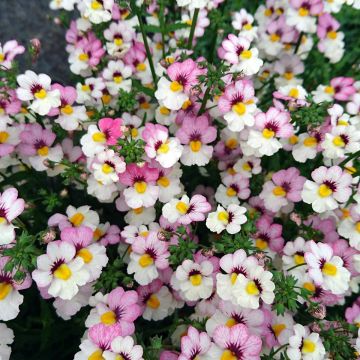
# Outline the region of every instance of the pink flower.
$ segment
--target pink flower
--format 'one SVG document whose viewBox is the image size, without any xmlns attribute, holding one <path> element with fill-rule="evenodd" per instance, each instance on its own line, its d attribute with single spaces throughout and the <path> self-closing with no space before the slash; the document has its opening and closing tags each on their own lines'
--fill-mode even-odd
<svg viewBox="0 0 360 360">
<path fill-rule="evenodd" d="M 176 81 L 183 86 L 185 93 L 189 93 L 192 87 L 198 83 L 198 76 L 205 73 L 205 70 L 198 68 L 197 64 L 191 59 L 187 59 L 186 61 L 173 63 L 167 70 L 167 74 L 172 81 Z"/>
<path fill-rule="evenodd" d="M 268 248 L 272 251 L 276 253 L 280 253 L 284 246 L 284 240 L 281 235 L 282 235 L 282 225 L 273 223 L 270 217 L 266 216 L 262 216 L 256 223 L 257 232 L 254 236 L 255 242 L 256 247 L 263 251 Z"/>
<path fill-rule="evenodd" d="M 229 34 L 227 39 L 223 40 L 221 50 L 218 51 L 221 55 L 220 57 L 226 60 L 231 64 L 238 64 L 240 60 L 239 57 L 243 51 L 249 50 L 250 46 L 250 42 L 247 38 L 240 36 L 239 37 L 233 34 Z"/>
<path fill-rule="evenodd" d="M 140 307 L 138 304 L 138 295 L 136 291 L 132 290 L 126 291 L 121 287 L 117 287 L 110 292 L 107 296 L 107 303 L 105 304 L 101 302 L 96 306 L 97 310 L 100 315 L 100 321 L 103 326 L 107 328 L 116 328 L 119 336 L 123 336 L 132 335 L 135 331 L 134 321 L 140 316 L 142 312 Z"/>
<path fill-rule="evenodd" d="M 9 223 L 17 217 L 24 211 L 25 205 L 25 201 L 18 197 L 18 190 L 14 188 L 8 188 L 2 193 L 0 193 L 0 224 L 6 221 Z"/>
<path fill-rule="evenodd" d="M 173 351 L 171 351 L 165 350 L 161 352 L 159 360 L 178 360 L 179 354 Z"/>
<path fill-rule="evenodd" d="M 293 130 L 294 132 L 293 126 L 290 122 L 290 115 L 288 112 L 282 111 L 271 106 L 266 113 L 260 112 L 255 117 L 255 127 L 264 133 L 269 134 L 271 133 L 273 137 L 284 138 L 288 138 L 293 135 Z"/>
<path fill-rule="evenodd" d="M 333 17 L 328 13 L 325 13 L 319 16 L 317 31 L 317 34 L 320 39 L 325 39 L 327 36 L 329 32 L 336 32 L 340 27 L 340 23 Z"/>
<path fill-rule="evenodd" d="M 77 96 L 77 92 L 75 88 L 71 86 L 67 86 L 65 87 L 57 83 L 51 86 L 52 90 L 57 88 L 60 92 L 60 96 L 61 104 L 59 108 L 54 108 L 47 114 L 50 116 L 55 116 L 60 114 L 61 109 L 67 107 L 65 106 L 70 106 L 71 109 L 71 105 L 76 101 Z"/>
<path fill-rule="evenodd" d="M 103 351 L 110 350 L 111 348 L 111 343 L 116 337 L 120 335 L 119 330 L 117 327 L 108 327 L 102 324 L 98 324 L 93 326 L 89 329 L 88 336 L 92 343 L 96 345 L 97 347 Z"/>
<path fill-rule="evenodd" d="M 104 246 L 116 244 L 120 242 L 121 241 L 120 228 L 116 225 L 110 225 L 108 222 L 102 226 L 102 229 L 97 228 L 94 232 L 94 239 L 99 243 Z"/>
<path fill-rule="evenodd" d="M 178 360 L 192 360 L 197 357 L 202 357 L 200 356 L 208 353 L 212 344 L 210 338 L 206 332 L 200 332 L 194 327 L 190 326 L 187 331 L 187 334 L 181 338 L 181 353 Z"/>
<path fill-rule="evenodd" d="M 208 117 L 204 115 L 198 117 L 194 116 L 190 116 L 185 118 L 180 129 L 176 132 L 176 136 L 184 146 L 183 152 L 180 159 L 183 164 L 188 166 L 193 165 L 203 166 L 207 164 L 212 156 L 214 147 L 207 145 L 215 140 L 217 135 L 217 131 L 215 127 L 209 125 Z"/>
<path fill-rule="evenodd" d="M 360 321 L 360 307 L 358 304 L 354 303 L 352 307 L 348 307 L 345 312 L 345 316 L 346 320 L 348 323 L 358 325 Z"/>
<path fill-rule="evenodd" d="M 354 262 L 354 256 L 355 254 L 359 254 L 359 251 L 350 246 L 349 245 L 348 241 L 347 241 L 343 239 L 340 239 L 330 244 L 333 250 L 334 254 L 334 255 L 338 256 L 343 260 L 343 264 L 345 268 L 349 270 L 352 276 L 358 276 L 359 272 L 355 269 Z"/>
<path fill-rule="evenodd" d="M 122 119 L 120 118 L 113 119 L 111 118 L 102 118 L 101 120 L 100 118 L 98 125 L 102 133 L 104 133 L 106 138 L 106 144 L 109 145 L 114 145 L 116 144 L 118 139 L 122 136 L 122 129 L 121 131 Z"/>
<path fill-rule="evenodd" d="M 339 235 L 337 232 L 336 225 L 336 221 L 334 217 L 330 217 L 326 219 L 323 219 L 318 216 L 313 215 L 304 222 L 305 226 L 309 226 L 313 229 L 319 232 L 320 232 L 319 237 L 320 238 L 315 238 L 312 240 L 320 240 L 323 242 L 331 244 L 339 240 Z"/>
<path fill-rule="evenodd" d="M 286 24 L 286 17 L 284 16 L 280 16 L 275 20 L 271 21 L 268 25 L 266 29 L 266 33 L 269 34 L 270 40 L 275 43 L 277 42 L 286 43 L 293 43 L 297 35 L 297 31 L 293 27 Z"/>
<path fill-rule="evenodd" d="M 333 94 L 335 100 L 344 101 L 348 101 L 352 95 L 356 93 L 356 89 L 354 86 L 355 79 L 348 77 L 335 77 L 337 78 L 333 78 L 330 82 L 331 87 L 334 92 L 334 96 Z"/>
<path fill-rule="evenodd" d="M 21 101 L 17 98 L 16 91 L 12 89 L 6 89 L 6 93 L 0 94 L 0 117 L 5 114 L 8 115 L 14 115 L 18 113 L 20 111 L 21 107 Z"/>
<path fill-rule="evenodd" d="M 0 65 L 1 65 L 6 68 L 10 69 L 12 60 L 18 55 L 24 53 L 25 49 L 23 46 L 19 45 L 17 41 L 15 40 L 9 40 L 11 41 L 7 41 L 3 46 L 0 42 Z"/>
<path fill-rule="evenodd" d="M 244 360 L 259 360 L 260 358 L 261 347 L 262 343 L 260 337 L 254 335 L 250 335 L 248 328 L 242 324 L 237 324 L 230 328 L 222 325 L 217 327 L 214 332 L 213 337 L 214 341 L 217 346 L 217 349 L 220 355 L 225 353 L 229 355 L 233 354 L 236 358 Z"/>
<path fill-rule="evenodd" d="M 305 8 L 308 12 L 309 10 L 310 15 L 314 16 L 320 14 L 323 10 L 323 1 L 321 0 L 290 0 L 290 5 L 296 9 Z"/>
<path fill-rule="evenodd" d="M 97 38 L 95 34 L 91 32 L 89 32 L 88 34 L 87 32 L 87 37 L 85 37 L 77 43 L 77 48 L 81 48 L 84 54 L 86 54 L 88 57 L 87 63 L 92 67 L 94 67 L 98 65 L 101 59 L 105 52 L 102 45 L 101 41 Z"/>
</svg>

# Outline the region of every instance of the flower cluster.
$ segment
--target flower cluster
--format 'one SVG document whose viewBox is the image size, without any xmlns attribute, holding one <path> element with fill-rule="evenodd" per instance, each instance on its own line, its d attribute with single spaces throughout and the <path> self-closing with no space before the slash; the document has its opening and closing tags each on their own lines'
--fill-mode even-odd
<svg viewBox="0 0 360 360">
<path fill-rule="evenodd" d="M 69 25 L 66 34 L 69 67 L 76 81 L 70 87 L 53 81 L 49 75 L 27 70 L 19 74 L 13 58 L 26 50 L 14 40 L 0 46 L 1 82 L 0 105 L 0 239 L 0 321 L 15 320 L 27 315 L 30 328 L 33 317 L 23 304 L 30 287 L 40 295 L 40 315 L 52 318 L 43 320 L 44 332 L 59 317 L 80 328 L 77 339 L 68 334 L 59 334 L 72 343 L 74 360 L 160 360 L 353 359 L 360 358 L 360 300 L 357 296 L 360 280 L 360 89 L 358 56 L 350 42 L 360 34 L 345 24 L 348 15 L 358 16 L 359 0 L 270 0 L 257 2 L 213 0 L 140 1 L 88 0 L 51 0 L 50 9 L 62 11 L 56 21 Z M 0 359 L 9 360 L 14 333 L 5 323 L 0 323 Z M 18 327 L 14 326 L 16 352 Z M 68 12 L 77 10 L 78 18 Z"/>
</svg>

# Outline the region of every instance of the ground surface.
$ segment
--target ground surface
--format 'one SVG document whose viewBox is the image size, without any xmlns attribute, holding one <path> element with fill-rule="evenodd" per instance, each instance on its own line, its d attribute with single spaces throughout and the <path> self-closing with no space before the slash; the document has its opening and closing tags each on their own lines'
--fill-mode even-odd
<svg viewBox="0 0 360 360">
<path fill-rule="evenodd" d="M 69 73 L 67 61 L 67 55 L 65 51 L 65 29 L 60 26 L 55 25 L 51 17 L 57 16 L 55 12 L 49 9 L 49 0 L 0 0 L 0 42 L 3 43 L 8 40 L 13 39 L 17 39 L 22 45 L 26 46 L 31 38 L 39 38 L 42 44 L 42 48 L 39 60 L 34 66 L 25 61 L 21 61 L 21 66 L 22 70 L 33 67 L 34 71 L 48 73 L 56 81 L 63 83 L 69 79 Z"/>
</svg>

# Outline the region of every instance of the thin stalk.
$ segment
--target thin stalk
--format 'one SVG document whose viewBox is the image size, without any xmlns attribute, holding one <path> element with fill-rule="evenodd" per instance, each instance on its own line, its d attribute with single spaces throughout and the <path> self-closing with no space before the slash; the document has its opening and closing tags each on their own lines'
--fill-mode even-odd
<svg viewBox="0 0 360 360">
<path fill-rule="evenodd" d="M 200 115 L 205 112 L 206 108 L 206 105 L 208 100 L 210 96 L 210 85 L 206 90 L 203 98 L 201 106 L 199 110 L 198 115 Z"/>
<path fill-rule="evenodd" d="M 300 32 L 300 34 L 297 42 L 295 47 L 294 54 L 297 54 L 297 52 L 301 44 L 302 37 L 304 34 L 304 32 Z"/>
<path fill-rule="evenodd" d="M 192 47 L 192 44 L 194 36 L 195 28 L 196 26 L 199 13 L 199 9 L 195 9 L 192 20 L 190 33 L 188 41 L 188 45 L 187 47 L 190 51 Z"/>
<path fill-rule="evenodd" d="M 164 6 L 164 0 L 160 0 L 160 11 L 159 18 L 161 31 L 162 41 L 162 51 L 163 59 L 165 59 L 165 24 L 164 19 L 165 21 Z"/>
<path fill-rule="evenodd" d="M 139 25 L 143 40 L 146 52 L 147 57 L 149 62 L 151 72 L 155 88 L 157 87 L 157 77 L 155 71 L 152 55 L 149 46 L 147 39 L 146 32 L 144 27 L 144 23 L 142 19 L 141 13 L 139 13 L 139 8 L 135 5 L 135 0 L 131 0 L 131 8 L 135 13 L 138 19 L 139 23 Z"/>
</svg>

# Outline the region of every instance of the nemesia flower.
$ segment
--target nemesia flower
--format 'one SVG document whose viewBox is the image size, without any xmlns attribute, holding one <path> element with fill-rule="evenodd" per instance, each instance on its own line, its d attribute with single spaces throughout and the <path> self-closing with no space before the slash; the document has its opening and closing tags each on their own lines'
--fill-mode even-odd
<svg viewBox="0 0 360 360">
<path fill-rule="evenodd" d="M 10 359 L 11 351 L 10 345 L 13 343 L 14 339 L 14 335 L 13 331 L 9 328 L 4 323 L 0 323 L 0 355 L 2 360 L 8 360 Z"/>
<path fill-rule="evenodd" d="M 130 274 L 134 273 L 134 279 L 141 285 L 146 285 L 158 277 L 158 270 L 165 270 L 168 266 L 168 257 L 170 256 L 167 243 L 158 239 L 157 232 L 149 232 L 146 238 L 138 238 L 132 245 L 132 251 L 130 254 L 130 261 L 128 265 L 127 272 Z"/>
<path fill-rule="evenodd" d="M 181 360 L 189 360 L 193 359 L 197 357 L 200 359 L 208 359 L 211 347 L 212 343 L 209 336 L 204 332 L 199 333 L 199 331 L 195 328 L 189 325 L 186 335 L 181 338 L 181 351 L 180 355 L 178 359 Z"/>
<path fill-rule="evenodd" d="M 15 240 L 15 226 L 11 222 L 19 216 L 24 210 L 25 205 L 25 201 L 18 197 L 18 191 L 14 188 L 9 188 L 0 194 L 0 231 L 1 235 L 0 240 L 0 245 L 4 245 L 9 244 Z"/>
<path fill-rule="evenodd" d="M 164 126 L 160 125 L 146 124 L 145 128 L 142 133 L 142 138 L 146 141 L 145 150 L 146 154 L 151 158 L 155 158 L 160 164 L 163 168 L 168 168 L 174 165 L 179 159 L 182 153 L 183 148 L 177 138 L 168 138 L 168 130 Z"/>
<path fill-rule="evenodd" d="M 11 64 L 15 57 L 20 54 L 24 53 L 25 49 L 22 45 L 18 44 L 19 43 L 15 40 L 12 40 L 8 41 L 3 44 L 0 43 L 0 65 L 4 67 L 9 69 L 11 68 Z"/>
<path fill-rule="evenodd" d="M 246 81 L 240 80 L 226 87 L 223 95 L 219 98 L 218 105 L 220 111 L 223 115 L 228 124 L 229 129 L 232 131 L 239 132 L 246 126 L 253 126 L 255 122 L 254 115 L 253 115 L 256 110 L 256 106 L 254 103 L 254 89 L 250 83 Z"/>
<path fill-rule="evenodd" d="M 314 359 L 324 359 L 325 353 L 325 349 L 321 341 L 318 333 L 310 332 L 308 328 L 298 324 L 293 327 L 295 334 L 289 338 L 289 346 L 287 350 L 287 354 L 291 359 L 298 360 L 302 359 L 307 360 Z"/>
<path fill-rule="evenodd" d="M 344 293 L 349 287 L 350 273 L 347 269 L 343 267 L 343 260 L 337 256 L 333 256 L 333 250 L 329 245 L 321 243 L 317 244 L 313 241 L 310 241 L 309 246 L 309 251 L 304 254 L 305 260 L 309 267 L 308 274 L 314 280 L 316 284 L 322 285 L 323 288 L 330 291 L 336 295 Z"/>
<path fill-rule="evenodd" d="M 176 133 L 176 137 L 180 140 L 180 144 L 184 144 L 182 154 L 180 160 L 186 166 L 196 165 L 201 166 L 205 165 L 209 162 L 213 152 L 213 146 L 207 145 L 216 139 L 216 128 L 210 125 L 207 116 L 203 115 L 198 117 L 194 116 L 190 116 L 185 118 L 180 129 Z"/>
<path fill-rule="evenodd" d="M 100 1 L 94 0 L 84 0 L 82 9 L 81 7 L 79 11 L 82 11 L 84 17 L 88 18 L 92 23 L 97 24 L 111 20 L 113 4 L 114 4 L 114 0 L 104 0 Z"/>
<path fill-rule="evenodd" d="M 61 103 L 60 98 L 60 91 L 57 89 L 52 90 L 51 85 L 51 79 L 48 75 L 44 74 L 40 74 L 38 75 L 32 71 L 28 70 L 23 74 L 18 76 L 17 79 L 19 86 L 16 91 L 18 98 L 23 101 L 31 101 L 29 108 L 40 115 L 44 115 L 48 114 L 51 108 L 60 106 Z"/>
<path fill-rule="evenodd" d="M 82 257 L 78 256 L 76 258 L 76 249 L 74 245 L 64 242 L 57 241 L 47 244 L 47 253 L 39 256 L 37 259 L 37 268 L 33 271 L 32 276 L 34 280 L 40 288 L 48 287 L 47 291 L 50 295 L 55 297 L 58 296 L 65 300 L 69 300 L 79 292 L 79 286 L 85 285 L 90 280 L 90 273 L 84 267 L 85 263 Z"/>
<path fill-rule="evenodd" d="M 110 346 L 110 351 L 107 350 L 103 352 L 103 358 L 106 360 L 115 360 L 119 357 L 122 357 L 123 359 L 140 360 L 144 360 L 142 356 L 143 356 L 143 348 L 139 345 L 135 345 L 132 337 L 128 336 L 125 337 L 119 336 L 113 339 Z"/>
<path fill-rule="evenodd" d="M 321 213 L 328 210 L 333 210 L 339 207 L 339 203 L 345 203 L 351 195 L 351 189 L 350 187 L 352 180 L 351 174 L 346 173 L 338 166 L 333 166 L 329 168 L 322 166 L 312 172 L 311 176 L 314 181 L 306 180 L 303 190 L 301 194 L 303 201 L 312 205 L 312 208 L 317 212 Z"/>
<path fill-rule="evenodd" d="M 176 199 L 173 199 L 168 203 L 163 206 L 162 215 L 171 223 L 177 222 L 180 224 L 189 225 L 191 222 L 202 221 L 205 219 L 205 214 L 211 210 L 211 205 L 207 201 L 205 197 L 201 195 L 194 195 L 190 200 L 187 195 L 183 195 L 180 200 Z"/>
</svg>

